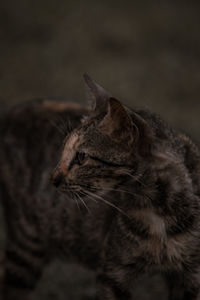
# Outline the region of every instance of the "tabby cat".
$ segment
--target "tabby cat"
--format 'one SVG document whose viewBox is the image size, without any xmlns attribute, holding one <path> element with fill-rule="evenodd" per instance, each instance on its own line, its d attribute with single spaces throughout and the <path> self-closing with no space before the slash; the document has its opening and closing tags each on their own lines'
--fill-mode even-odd
<svg viewBox="0 0 200 300">
<path fill-rule="evenodd" d="M 82 108 L 65 108 L 65 104 L 45 100 L 12 110 L 1 118 L 1 139 L 0 162 L 1 194 L 4 210 L 7 238 L 5 253 L 5 266 L 3 300 L 22 299 L 29 299 L 46 263 L 56 257 L 73 258 L 86 266 L 96 270 L 97 299 L 102 300 L 132 299 L 132 291 L 143 274 L 161 273 L 165 276 L 169 291 L 169 300 L 191 300 L 198 299 L 200 283 L 200 155 L 197 148 L 188 137 L 170 128 L 160 117 L 145 110 L 132 109 L 123 105 L 98 85 L 85 75 L 85 80 L 89 88 L 93 102 L 92 109 L 88 112 Z M 72 128 L 66 128 L 67 121 L 63 123 L 65 137 L 62 151 L 58 151 L 62 136 L 46 121 L 54 117 L 55 111 L 72 122 Z M 57 159 L 58 163 L 50 178 L 56 189 L 51 188 L 48 177 Z M 81 114 L 87 115 L 80 121 Z M 61 194 L 57 194 L 56 188 Z"/>
</svg>

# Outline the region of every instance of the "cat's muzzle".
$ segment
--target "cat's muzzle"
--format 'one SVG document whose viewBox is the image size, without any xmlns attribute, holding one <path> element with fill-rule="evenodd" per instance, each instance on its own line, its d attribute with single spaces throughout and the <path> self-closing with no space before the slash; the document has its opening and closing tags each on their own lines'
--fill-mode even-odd
<svg viewBox="0 0 200 300">
<path fill-rule="evenodd" d="M 56 170 L 52 175 L 50 181 L 51 179 L 51 183 L 57 188 L 62 184 L 63 184 L 65 180 L 64 176 L 65 175 L 60 172 Z"/>
</svg>

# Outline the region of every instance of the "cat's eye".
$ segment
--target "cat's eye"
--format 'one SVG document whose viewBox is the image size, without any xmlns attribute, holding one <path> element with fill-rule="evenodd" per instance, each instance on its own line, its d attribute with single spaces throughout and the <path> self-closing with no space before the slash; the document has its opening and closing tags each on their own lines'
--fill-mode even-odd
<svg viewBox="0 0 200 300">
<path fill-rule="evenodd" d="M 75 160 L 75 163 L 81 165 L 84 163 L 86 158 L 87 158 L 87 154 L 83 152 L 77 152 Z"/>
</svg>

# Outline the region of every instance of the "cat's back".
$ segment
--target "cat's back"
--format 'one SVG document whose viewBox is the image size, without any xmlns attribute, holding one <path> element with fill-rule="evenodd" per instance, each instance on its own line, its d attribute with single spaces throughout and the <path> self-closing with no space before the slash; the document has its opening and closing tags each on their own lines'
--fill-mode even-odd
<svg viewBox="0 0 200 300">
<path fill-rule="evenodd" d="M 179 136 L 181 143 L 181 148 L 184 161 L 184 165 L 185 165 L 192 179 L 193 186 L 194 192 L 196 195 L 200 196 L 200 152 L 198 148 L 192 141 L 189 137 L 183 134 L 179 134 Z"/>
<path fill-rule="evenodd" d="M 61 149 L 63 138 L 72 129 L 80 124 L 81 116 L 88 112 L 85 108 L 63 100 L 45 99 L 39 99 L 26 102 L 22 104 L 7 108 L 1 111 L 0 116 L 0 161 L 1 165 L 0 176 L 2 185 L 10 186 L 20 189 L 21 186 L 26 187 L 31 186 L 32 192 L 37 189 L 37 184 L 43 175 L 47 178 L 51 169 L 54 168 Z"/>
<path fill-rule="evenodd" d="M 67 134 L 70 126 L 75 127 L 80 123 L 80 119 L 83 114 L 87 113 L 87 109 L 79 105 L 63 100 L 57 100 L 51 99 L 35 99 L 31 101 L 26 101 L 21 104 L 13 106 L 9 106 L 0 111 L 0 124 L 1 142 L 7 142 L 12 135 L 13 140 L 24 141 L 24 138 L 29 139 L 30 142 L 37 141 L 47 135 L 47 133 L 52 132 L 52 134 L 56 134 L 57 139 L 63 138 L 63 134 Z M 6 144 L 2 144 L 1 148 Z M 38 132 L 40 134 L 37 136 Z"/>
</svg>

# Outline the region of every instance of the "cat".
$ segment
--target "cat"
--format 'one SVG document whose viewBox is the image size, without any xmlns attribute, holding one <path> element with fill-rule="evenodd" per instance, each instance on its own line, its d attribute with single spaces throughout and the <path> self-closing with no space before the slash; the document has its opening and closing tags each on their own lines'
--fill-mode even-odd
<svg viewBox="0 0 200 300">
<path fill-rule="evenodd" d="M 93 102 L 90 111 L 79 108 L 65 110 L 65 114 L 72 124 L 72 128 L 67 128 L 61 152 L 60 147 L 62 137 L 46 120 L 54 116 L 53 111 L 58 108 L 53 102 L 45 101 L 14 110 L 10 117 L 8 113 L 1 120 L 1 138 L 3 137 L 0 159 L 1 167 L 1 196 L 3 204 L 7 236 L 5 255 L 5 269 L 3 295 L 5 300 L 20 299 L 29 299 L 46 263 L 56 257 L 75 260 L 96 271 L 96 299 L 102 300 L 132 299 L 132 291 L 143 274 L 161 273 L 165 276 L 169 291 L 168 298 L 174 300 L 198 300 L 200 285 L 200 175 L 200 154 L 197 148 L 189 138 L 173 129 L 158 116 L 146 110 L 129 108 L 123 105 L 85 74 L 84 76 Z M 47 178 L 51 172 L 52 188 Z M 56 159 L 58 163 L 53 172 L 51 171 Z"/>
<path fill-rule="evenodd" d="M 72 127 L 78 126 L 83 115 L 87 114 L 88 109 L 68 102 L 64 99 L 49 99 L 37 99 L 3 109 L 0 113 L 0 197 L 1 203 L 3 207 L 3 212 L 6 235 L 4 265 L 0 267 L 4 269 L 2 295 L 0 299 L 28 299 L 40 277 L 43 269 L 47 262 L 54 256 L 53 243 L 52 239 L 56 239 L 62 241 L 62 235 L 64 235 L 67 209 L 73 210 L 73 203 L 68 203 L 66 208 L 66 198 L 58 194 L 50 182 L 50 174 L 54 168 L 63 144 L 63 140 Z"/>
</svg>

